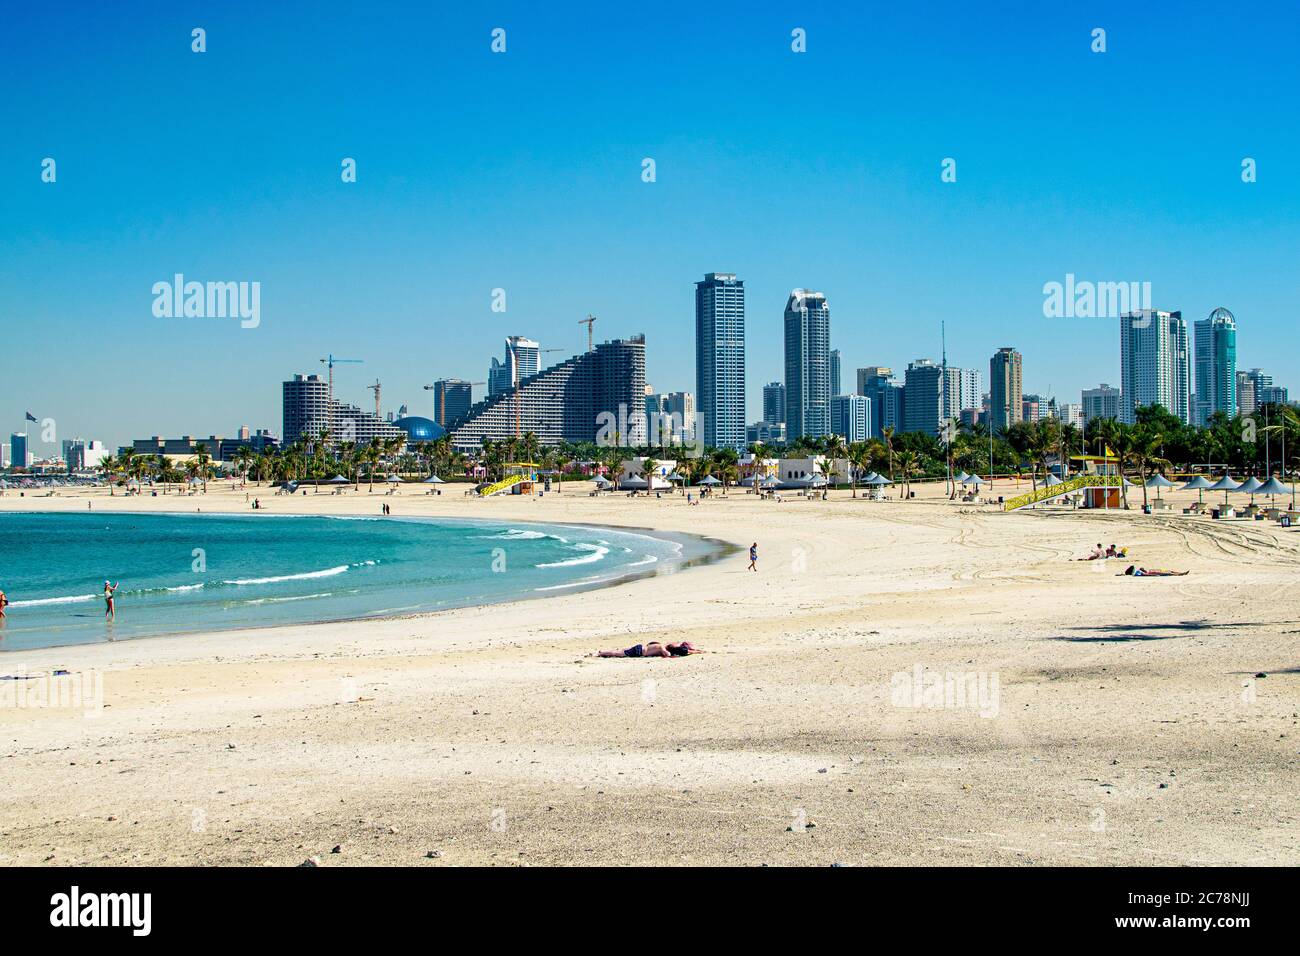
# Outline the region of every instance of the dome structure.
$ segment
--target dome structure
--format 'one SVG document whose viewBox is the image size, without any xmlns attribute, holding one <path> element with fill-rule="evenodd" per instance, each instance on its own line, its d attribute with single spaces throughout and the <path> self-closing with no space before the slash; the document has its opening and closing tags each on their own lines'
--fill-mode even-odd
<svg viewBox="0 0 1300 956">
<path fill-rule="evenodd" d="M 1217 319 L 1225 319 L 1235 325 L 1235 315 L 1226 308 L 1222 307 L 1218 307 L 1211 312 L 1208 318 L 1211 322 Z"/>
<path fill-rule="evenodd" d="M 407 416 L 396 420 L 393 424 L 406 433 L 408 440 L 412 442 L 437 440 L 447 433 L 444 428 L 428 418 L 417 416 Z"/>
</svg>

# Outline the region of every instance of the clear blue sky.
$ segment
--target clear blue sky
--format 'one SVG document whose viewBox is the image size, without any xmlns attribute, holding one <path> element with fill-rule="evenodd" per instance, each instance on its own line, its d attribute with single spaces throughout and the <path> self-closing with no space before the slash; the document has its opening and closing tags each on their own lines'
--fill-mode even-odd
<svg viewBox="0 0 1300 956">
<path fill-rule="evenodd" d="M 7 437 L 28 409 L 73 434 L 120 443 L 146 434 L 231 434 L 239 424 L 280 430 L 280 381 L 329 353 L 366 360 L 338 370 L 336 394 L 366 406 L 365 383 L 382 379 L 386 406 L 431 412 L 422 384 L 447 375 L 480 381 L 507 334 L 526 334 L 569 355 L 585 348 L 584 314 L 598 314 L 597 338 L 647 333 L 649 379 L 658 390 L 694 390 L 693 282 L 708 271 L 735 271 L 747 282 L 750 419 L 759 417 L 762 383 L 781 378 L 783 302 L 795 285 L 825 291 L 845 369 L 939 356 L 939 321 L 947 320 L 949 362 L 983 369 L 997 346 L 1016 345 L 1025 355 L 1025 388 L 1077 402 L 1080 388 L 1119 380 L 1116 322 L 1042 318 L 1042 283 L 1065 278 L 1152 281 L 1156 305 L 1199 319 L 1221 304 L 1238 316 L 1240 366 L 1262 365 L 1300 389 L 1296 328 L 1300 269 L 1300 81 L 1297 4 L 1164 3 L 652 4 L 303 4 L 296 3 L 9 4 L 0 30 L 0 428 Z M 180 271 L 197 280 L 256 280 L 262 284 L 261 327 L 243 331 L 234 320 L 154 318 L 150 287 Z M 358 183 L 340 182 L 342 157 L 358 160 Z M 190 30 L 205 27 L 209 52 L 191 53 Z M 507 29 L 507 53 L 489 52 L 492 28 Z M 1259 182 L 1241 183 L 1240 161 L 1258 160 Z M 507 289 L 508 312 L 489 311 L 492 288 Z M 40 182 L 40 161 L 57 159 L 57 183 Z M 939 181 L 944 157 L 957 159 L 958 182 Z M 807 53 L 790 51 L 792 28 L 807 29 Z M 1107 30 L 1107 53 L 1090 52 L 1092 28 Z M 641 182 L 642 157 L 656 159 L 658 182 Z"/>
</svg>

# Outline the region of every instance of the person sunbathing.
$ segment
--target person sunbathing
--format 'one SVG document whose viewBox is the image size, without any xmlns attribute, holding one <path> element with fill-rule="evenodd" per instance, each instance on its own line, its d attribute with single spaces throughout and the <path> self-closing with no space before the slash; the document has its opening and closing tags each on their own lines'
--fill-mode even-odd
<svg viewBox="0 0 1300 956">
<path fill-rule="evenodd" d="M 1120 576 L 1186 576 L 1190 571 L 1177 571 L 1161 569 L 1147 569 L 1131 565 Z"/>
<path fill-rule="evenodd" d="M 687 656 L 691 654 L 701 653 L 701 649 L 696 648 L 689 642 L 672 643 L 651 642 L 644 644 L 637 644 L 625 649 L 600 651 L 595 655 L 604 658 L 612 658 L 627 657 L 631 658 L 650 657 L 670 657 Z"/>
<path fill-rule="evenodd" d="M 1099 542 L 1089 554 L 1082 558 L 1074 559 L 1078 561 L 1089 561 L 1101 559 L 1106 557 L 1106 552 L 1102 545 Z"/>
</svg>

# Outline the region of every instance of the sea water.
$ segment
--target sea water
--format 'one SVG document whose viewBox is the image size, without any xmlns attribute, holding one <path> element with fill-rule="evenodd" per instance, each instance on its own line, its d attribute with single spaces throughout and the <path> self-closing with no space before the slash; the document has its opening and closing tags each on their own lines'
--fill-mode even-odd
<svg viewBox="0 0 1300 956">
<path fill-rule="evenodd" d="M 0 651 L 192 632 L 403 615 L 476 604 L 515 600 L 604 585 L 631 575 L 675 570 L 716 551 L 701 539 L 584 526 L 472 520 L 383 517 L 368 518 L 266 515 L 0 513 L 0 587 L 11 601 L 0 627 Z M 117 583 L 115 620 L 105 622 L 104 579 Z"/>
</svg>

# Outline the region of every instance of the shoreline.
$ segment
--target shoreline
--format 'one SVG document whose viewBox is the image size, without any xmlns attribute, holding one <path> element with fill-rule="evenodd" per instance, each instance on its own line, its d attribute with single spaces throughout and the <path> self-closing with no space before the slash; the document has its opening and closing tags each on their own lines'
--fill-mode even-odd
<svg viewBox="0 0 1300 956">
<path fill-rule="evenodd" d="M 587 522 L 558 522 L 533 518 L 510 518 L 519 524 L 639 534 L 656 540 L 700 549 L 699 553 L 679 559 L 666 566 L 637 571 L 627 570 L 596 580 L 582 580 L 541 588 L 535 588 L 497 600 L 483 601 L 403 614 L 377 613 L 262 624 L 254 626 L 215 627 L 190 631 L 170 631 L 128 636 L 106 641 L 84 641 L 7 649 L 0 640 L 0 662 L 11 655 L 111 643 L 185 638 L 196 635 L 246 631 L 268 631 L 336 624 L 413 620 L 465 609 L 482 609 L 561 597 L 544 591 L 563 591 L 565 595 L 585 593 L 616 587 L 637 580 L 672 574 L 721 561 L 740 550 L 739 546 L 715 538 L 681 532 L 661 532 L 649 527 L 622 526 Z M 337 514 L 319 515 L 312 514 L 266 515 L 227 510 L 191 513 L 176 511 L 114 509 L 113 514 L 152 515 L 175 517 L 248 517 L 253 520 L 306 517 L 342 520 L 364 520 L 421 523 L 466 524 L 499 523 L 501 519 L 466 516 Z M 4 509 L 1 513 L 36 515 L 56 513 L 46 509 Z M 23 607 L 20 601 L 11 603 L 11 607 Z"/>
</svg>

